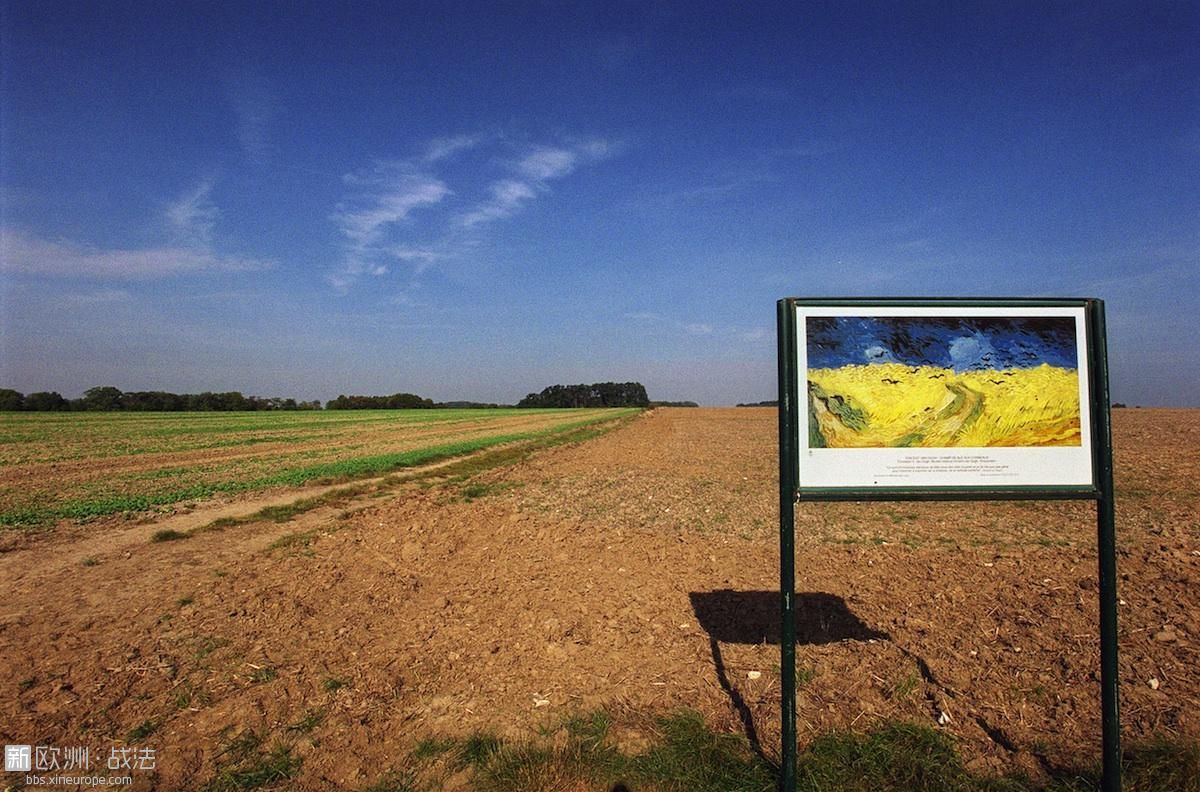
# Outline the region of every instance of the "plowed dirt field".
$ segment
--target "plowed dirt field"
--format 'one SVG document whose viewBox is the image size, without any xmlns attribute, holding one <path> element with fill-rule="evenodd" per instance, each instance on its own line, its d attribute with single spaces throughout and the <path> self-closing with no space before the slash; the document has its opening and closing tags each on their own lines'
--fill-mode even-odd
<svg viewBox="0 0 1200 792">
<path fill-rule="evenodd" d="M 312 511 L 286 523 L 256 522 L 171 542 L 150 542 L 175 516 L 137 524 L 114 519 L 9 543 L 0 558 L 0 734 L 6 744 L 91 747 L 94 758 L 124 744 L 154 749 L 155 769 L 133 773 L 135 789 L 192 789 L 215 777 L 236 737 L 252 730 L 267 745 L 286 742 L 303 761 L 292 780 L 296 789 L 365 788 L 423 739 L 484 729 L 519 736 L 572 712 L 698 710 L 715 726 L 744 734 L 768 756 L 778 753 L 779 679 L 776 412 L 744 409 L 656 409 L 597 439 L 555 448 L 464 482 L 415 482 L 356 503 Z M 1095 525 L 1091 503 L 801 504 L 797 518 L 799 726 L 802 743 L 831 728 L 862 730 L 894 718 L 933 725 L 941 714 L 972 769 L 1038 772 L 1100 752 Z M 1157 734 L 1200 738 L 1200 447 L 1200 410 L 1119 410 L 1115 412 L 1122 726 L 1127 739 Z M 648 735 L 624 734 L 632 747 Z"/>
</svg>

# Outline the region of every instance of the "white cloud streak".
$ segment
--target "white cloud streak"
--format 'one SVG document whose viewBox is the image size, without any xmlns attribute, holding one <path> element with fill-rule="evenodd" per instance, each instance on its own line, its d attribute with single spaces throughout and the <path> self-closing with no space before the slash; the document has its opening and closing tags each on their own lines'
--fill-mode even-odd
<svg viewBox="0 0 1200 792">
<path fill-rule="evenodd" d="M 507 178 L 495 181 L 489 187 L 490 197 L 458 218 L 460 226 L 468 228 L 513 216 L 539 193 L 549 191 L 548 182 L 563 178 L 576 170 L 579 165 L 606 157 L 611 151 L 611 146 L 603 140 L 590 140 L 568 147 L 539 145 L 533 147 L 511 167 L 518 178 Z"/>
<path fill-rule="evenodd" d="M 264 270 L 274 265 L 271 261 L 247 258 L 219 256 L 208 251 L 176 246 L 136 249 L 96 249 L 61 240 L 44 240 L 17 229 L 0 229 L 0 271 L 11 274 L 57 277 L 78 277 L 115 280 L 149 280 L 194 273 L 243 272 Z"/>
<path fill-rule="evenodd" d="M 356 202 L 344 203 L 333 217 L 342 233 L 355 249 L 362 250 L 378 242 L 383 236 L 387 227 L 405 221 L 413 211 L 419 208 L 434 205 L 450 194 L 450 190 L 441 180 L 428 176 L 407 174 L 389 180 L 379 192 L 363 196 Z"/>
<path fill-rule="evenodd" d="M 174 202 L 168 205 L 165 216 L 174 240 L 181 245 L 203 249 L 207 249 L 211 246 L 213 230 L 220 215 L 219 210 L 212 201 L 211 196 L 213 185 L 212 179 L 205 179 Z"/>
<path fill-rule="evenodd" d="M 532 187 L 523 182 L 514 180 L 502 180 L 492 184 L 490 188 L 491 198 L 461 217 L 460 222 L 465 227 L 471 227 L 508 217 L 516 213 L 525 202 L 534 198 L 536 194 Z"/>
<path fill-rule="evenodd" d="M 577 153 L 566 149 L 543 147 L 538 147 L 522 159 L 518 166 L 518 171 L 526 177 L 536 182 L 542 182 L 563 177 L 574 170 L 577 159 Z"/>
<path fill-rule="evenodd" d="M 436 138 L 427 145 L 423 160 L 427 163 L 433 163 L 450 158 L 462 151 L 473 149 L 480 145 L 483 141 L 483 137 L 478 135 L 459 135 L 445 138 Z"/>
<path fill-rule="evenodd" d="M 227 76 L 224 80 L 226 93 L 233 107 L 235 115 L 235 135 L 246 159 L 256 165 L 266 164 L 275 153 L 276 147 L 270 140 L 269 129 L 271 122 L 280 114 L 280 108 L 269 82 L 263 75 L 251 71 Z"/>
<path fill-rule="evenodd" d="M 417 261 L 422 270 L 436 258 L 434 251 L 406 245 L 388 244 L 391 228 L 406 222 L 414 211 L 436 205 L 452 193 L 449 187 L 441 180 L 431 175 L 415 172 L 407 164 L 380 162 L 369 170 L 350 174 L 344 178 L 347 183 L 363 188 L 358 195 L 341 203 L 331 218 L 337 225 L 345 241 L 345 253 L 340 268 L 328 277 L 329 282 L 339 291 L 345 291 L 362 275 L 384 275 L 390 270 L 380 259 L 390 257 L 403 261 Z"/>
<path fill-rule="evenodd" d="M 462 172 L 448 162 L 471 150 L 494 148 L 500 142 L 495 136 L 460 135 L 433 139 L 415 156 L 406 160 L 376 162 L 373 166 L 346 175 L 343 180 L 358 193 L 339 203 L 331 217 L 343 238 L 343 259 L 328 279 L 337 291 L 345 292 L 363 275 L 383 275 L 390 271 L 388 264 L 400 261 L 414 268 L 413 276 L 419 275 L 438 261 L 461 255 L 479 241 L 477 231 L 486 225 L 515 216 L 549 188 L 549 182 L 564 178 L 584 164 L 610 156 L 613 147 L 605 141 L 593 138 L 563 146 L 537 145 L 526 147 L 514 158 L 486 158 L 485 168 L 503 170 L 503 177 L 487 182 L 483 196 L 472 203 L 458 203 L 449 213 L 417 215 L 418 210 L 430 210 L 456 194 L 439 174 Z M 441 240 L 432 244 L 413 243 L 421 235 Z"/>
</svg>

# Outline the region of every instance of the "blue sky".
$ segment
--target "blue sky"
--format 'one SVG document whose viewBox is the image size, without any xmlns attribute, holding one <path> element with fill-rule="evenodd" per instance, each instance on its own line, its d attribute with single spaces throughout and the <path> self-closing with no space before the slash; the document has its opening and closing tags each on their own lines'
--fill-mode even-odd
<svg viewBox="0 0 1200 792">
<path fill-rule="evenodd" d="M 711 5 L 700 3 L 31 3 L 0 0 L 0 386 L 76 395 L 94 385 L 190 392 L 209 389 L 326 400 L 342 393 L 415 392 L 432 398 L 512 402 L 551 383 L 640 380 L 653 398 L 729 404 L 775 397 L 774 303 L 783 296 L 1088 296 L 1107 300 L 1113 398 L 1145 405 L 1200 405 L 1200 13 L 1194 3 L 868 3 Z"/>
</svg>

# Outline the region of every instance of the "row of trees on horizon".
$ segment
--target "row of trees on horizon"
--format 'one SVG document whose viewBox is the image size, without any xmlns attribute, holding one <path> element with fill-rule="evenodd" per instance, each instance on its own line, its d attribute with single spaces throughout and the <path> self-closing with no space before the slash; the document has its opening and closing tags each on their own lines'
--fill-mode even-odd
<svg viewBox="0 0 1200 792">
<path fill-rule="evenodd" d="M 520 407 L 554 407 L 558 408 L 597 407 L 647 407 L 651 404 L 645 389 L 641 383 L 633 382 L 619 383 L 605 382 L 586 385 L 552 385 L 535 394 L 530 393 L 516 405 Z"/>
<path fill-rule="evenodd" d="M 178 394 L 161 391 L 124 392 L 112 386 L 99 386 L 87 390 L 79 399 L 67 399 L 57 392 L 37 392 L 26 395 L 12 389 L 0 388 L 0 411 L 50 412 L 55 411 L 145 411 L 150 412 L 314 410 L 323 409 L 320 400 L 300 401 L 293 398 L 246 396 L 236 391 L 218 393 Z M 553 385 L 536 394 L 530 394 L 515 406 L 521 407 L 645 407 L 650 404 L 643 385 L 631 382 L 565 386 Z M 399 393 L 388 396 L 341 395 L 325 404 L 324 409 L 395 409 L 496 408 L 504 405 L 463 401 L 438 403 L 411 393 Z"/>
<path fill-rule="evenodd" d="M 12 389 L 0 389 L 0 411 L 148 411 L 161 412 L 208 411 L 320 410 L 321 401 L 299 401 L 293 398 L 246 396 L 239 392 L 205 392 L 197 394 L 179 394 L 161 391 L 124 392 L 112 386 L 99 386 L 88 390 L 78 399 L 67 399 L 57 392 L 37 392 L 26 395 Z"/>
</svg>

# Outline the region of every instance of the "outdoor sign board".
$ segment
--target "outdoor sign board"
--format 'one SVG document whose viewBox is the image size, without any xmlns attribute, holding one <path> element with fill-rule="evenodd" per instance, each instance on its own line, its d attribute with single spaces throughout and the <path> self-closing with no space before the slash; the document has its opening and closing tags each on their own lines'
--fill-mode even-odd
<svg viewBox="0 0 1200 792">
<path fill-rule="evenodd" d="M 1108 792 L 1121 788 L 1117 677 L 1115 519 L 1104 305 L 1097 299 L 1027 298 L 1003 299 L 934 298 L 822 299 L 791 298 L 778 301 L 781 648 L 781 789 L 791 792 L 795 776 L 795 505 L 804 501 L 1083 499 L 1096 501 L 1100 620 L 1103 789 Z"/>
<path fill-rule="evenodd" d="M 802 490 L 844 487 L 884 490 L 910 487 L 957 488 L 1059 487 L 1088 490 L 1093 488 L 1086 320 L 1082 306 L 796 305 L 797 371 L 801 379 L 798 478 Z"/>
</svg>

